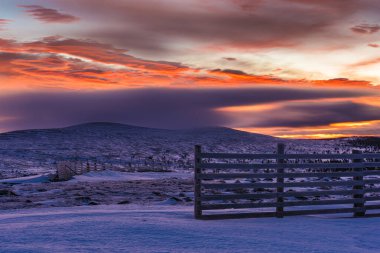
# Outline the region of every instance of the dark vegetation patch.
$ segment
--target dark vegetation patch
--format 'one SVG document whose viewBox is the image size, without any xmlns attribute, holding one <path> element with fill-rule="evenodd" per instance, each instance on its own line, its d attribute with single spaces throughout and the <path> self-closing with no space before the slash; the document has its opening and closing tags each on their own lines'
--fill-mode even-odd
<svg viewBox="0 0 380 253">
<path fill-rule="evenodd" d="M 356 138 L 352 140 L 349 141 L 350 144 L 355 147 L 364 147 L 366 148 L 371 147 L 376 149 L 380 149 L 380 137 L 364 137 L 360 138 Z"/>
</svg>

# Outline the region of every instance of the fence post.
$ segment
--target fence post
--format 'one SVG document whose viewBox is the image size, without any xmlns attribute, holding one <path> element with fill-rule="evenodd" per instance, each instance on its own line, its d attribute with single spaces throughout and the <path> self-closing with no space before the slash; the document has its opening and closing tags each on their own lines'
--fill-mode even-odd
<svg viewBox="0 0 380 253">
<path fill-rule="evenodd" d="M 283 167 L 279 167 L 277 170 L 277 175 L 278 175 L 276 179 L 277 183 L 283 184 L 284 183 L 284 179 L 283 175 L 284 173 L 284 169 Z M 282 194 L 284 191 L 284 189 L 282 185 L 281 187 L 277 187 L 277 191 L 278 195 L 277 194 L 277 199 L 276 203 L 278 204 L 282 204 L 284 201 Z M 279 218 L 283 218 L 284 214 L 284 207 L 282 206 L 277 206 L 276 209 L 276 217 Z M 277 154 L 280 155 L 284 155 L 285 153 L 285 145 L 282 143 L 278 143 L 277 148 Z M 278 164 L 282 164 L 286 161 L 282 158 L 278 158 L 277 161 Z"/>
<path fill-rule="evenodd" d="M 196 219 L 200 219 L 202 217 L 201 200 L 201 181 L 200 177 L 201 171 L 201 146 L 196 144 L 195 148 L 195 152 L 194 159 L 195 157 L 194 176 L 194 215 Z"/>
<path fill-rule="evenodd" d="M 354 203 L 354 208 L 361 208 L 361 211 L 354 211 L 354 217 L 361 217 L 365 216 L 365 202 L 364 195 L 365 194 L 362 193 L 358 194 L 354 194 L 353 197 L 355 200 L 357 199 L 361 201 L 358 203 Z M 358 176 L 354 176 L 354 182 L 357 183 L 353 186 L 353 190 L 364 190 L 364 185 L 363 176 L 362 174 Z M 358 167 L 360 168 L 354 168 L 355 173 L 356 172 L 362 172 L 363 170 L 363 166 Z M 362 163 L 364 159 L 353 159 L 353 163 Z M 352 153 L 355 154 L 360 154 L 363 153 L 359 150 L 353 150 Z"/>
</svg>

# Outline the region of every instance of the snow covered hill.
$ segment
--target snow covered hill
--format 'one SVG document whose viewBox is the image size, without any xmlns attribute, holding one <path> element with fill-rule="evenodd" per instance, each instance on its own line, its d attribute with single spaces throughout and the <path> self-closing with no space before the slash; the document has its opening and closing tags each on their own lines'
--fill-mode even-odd
<svg viewBox="0 0 380 253">
<path fill-rule="evenodd" d="M 72 160 L 96 163 L 106 167 L 129 168 L 140 165 L 147 167 L 163 168 L 171 170 L 191 170 L 193 162 L 193 151 L 196 144 L 202 145 L 203 149 L 212 152 L 238 152 L 261 153 L 274 153 L 278 142 L 285 142 L 287 146 L 287 152 L 317 152 L 334 151 L 345 152 L 350 150 L 350 144 L 345 140 L 327 140 L 323 141 L 303 140 L 284 140 L 264 135 L 249 133 L 221 127 L 215 127 L 185 130 L 172 130 L 156 129 L 111 123 L 90 123 L 58 129 L 51 129 L 18 131 L 0 134 L 0 178 L 18 177 L 55 171 L 56 162 Z"/>
</svg>

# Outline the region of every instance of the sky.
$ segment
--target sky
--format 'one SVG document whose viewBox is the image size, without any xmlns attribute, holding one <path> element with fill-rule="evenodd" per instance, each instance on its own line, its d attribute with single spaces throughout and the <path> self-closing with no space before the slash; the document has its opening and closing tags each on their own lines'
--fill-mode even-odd
<svg viewBox="0 0 380 253">
<path fill-rule="evenodd" d="M 380 136 L 380 21 L 380 1 L 366 0 L 154 0 L 0 0 L 0 132 L 24 129 L 60 127 L 94 121 L 106 121 L 151 127 L 174 129 L 213 126 L 221 126 L 287 138 L 328 138 L 352 136 Z"/>
</svg>

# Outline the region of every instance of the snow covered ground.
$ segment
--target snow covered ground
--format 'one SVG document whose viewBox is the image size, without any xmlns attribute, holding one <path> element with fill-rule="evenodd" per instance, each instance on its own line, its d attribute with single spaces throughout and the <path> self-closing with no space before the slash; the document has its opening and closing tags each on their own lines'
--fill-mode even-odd
<svg viewBox="0 0 380 253">
<path fill-rule="evenodd" d="M 120 181 L 141 180 L 145 180 L 166 179 L 173 178 L 186 179 L 190 179 L 193 177 L 193 173 L 177 172 L 146 172 L 142 173 L 128 172 L 124 172 L 105 170 L 106 171 L 94 172 L 90 172 L 82 175 L 78 175 L 73 178 L 70 182 L 83 182 L 106 181 Z"/>
<path fill-rule="evenodd" d="M 141 173 L 131 172 L 123 172 L 117 171 L 105 170 L 103 171 L 92 171 L 88 173 L 83 174 L 74 176 L 74 178 L 70 180 L 71 183 L 78 182 L 90 182 L 113 181 L 120 181 L 143 180 L 167 179 L 171 178 L 186 179 L 190 179 L 193 177 L 193 173 L 189 172 L 145 172 Z M 17 184 L 40 183 L 46 183 L 50 182 L 53 175 L 49 174 L 40 174 L 31 176 L 3 179 L 0 180 L 0 183 Z"/>
<path fill-rule="evenodd" d="M 352 147 L 348 140 L 309 141 L 303 140 L 280 140 L 272 137 L 246 133 L 224 128 L 201 129 L 189 131 L 158 130 L 111 124 L 89 124 L 62 129 L 23 131 L 0 135 L 2 158 L 0 165 L 0 253 L 15 252 L 200 252 L 371 252 L 380 252 L 380 218 L 362 219 L 339 218 L 330 216 L 301 216 L 282 219 L 252 219 L 209 221 L 198 221 L 193 219 L 192 211 L 193 205 L 193 146 L 200 143 L 205 151 L 214 152 L 274 153 L 278 141 L 286 142 L 288 153 L 300 153 L 351 152 Z M 77 161 L 94 164 L 105 170 L 80 175 L 67 182 L 49 182 L 49 173 L 55 172 L 56 163 L 61 161 Z M 332 196 L 322 196 L 317 199 L 328 198 Z M 271 182 L 266 178 L 260 181 Z"/>
<path fill-rule="evenodd" d="M 8 253 L 25 252 L 136 252 L 217 252 L 280 252 L 284 253 L 291 252 L 332 252 L 346 253 L 359 252 L 378 253 L 380 248 L 380 218 L 357 219 L 347 218 L 330 218 L 326 216 L 309 216 L 287 217 L 283 219 L 270 218 L 208 221 L 193 220 L 191 207 L 162 205 L 144 206 L 126 206 L 112 205 L 106 206 L 55 208 L 41 208 L 37 209 L 0 211 L 0 252 Z"/>
<path fill-rule="evenodd" d="M 105 170 L 103 171 L 92 172 L 81 175 L 75 176 L 72 180 L 63 182 L 48 182 L 49 175 L 43 175 L 0 180 L 0 209 L 14 209 L 54 207 L 69 207 L 67 206 L 118 204 L 122 205 L 133 204 L 170 203 L 175 202 L 184 205 L 192 205 L 193 189 L 192 174 L 183 172 L 133 172 L 135 173 Z"/>
</svg>

